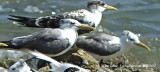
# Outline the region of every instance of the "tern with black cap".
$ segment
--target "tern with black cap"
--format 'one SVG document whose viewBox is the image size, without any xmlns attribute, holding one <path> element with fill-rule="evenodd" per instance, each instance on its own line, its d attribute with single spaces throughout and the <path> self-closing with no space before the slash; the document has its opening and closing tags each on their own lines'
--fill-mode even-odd
<svg viewBox="0 0 160 72">
<path fill-rule="evenodd" d="M 81 23 L 82 23 L 95 28 L 99 25 L 102 17 L 102 12 L 106 10 L 118 10 L 117 8 L 107 5 L 104 1 L 98 0 L 90 0 L 92 1 L 88 2 L 87 7 L 87 9 L 81 9 L 69 12 L 64 12 L 64 13 L 53 16 L 49 16 L 36 18 L 32 18 L 20 16 L 10 15 L 11 17 L 15 17 L 13 18 L 7 18 L 10 20 L 17 22 L 17 24 L 21 25 L 22 26 L 30 27 L 45 28 L 59 28 L 60 26 L 59 22 L 62 18 L 63 19 L 69 18 L 74 19 L 80 22 Z M 82 29 L 80 30 L 78 30 L 78 34 L 90 33 L 89 32 L 93 30 Z"/>
</svg>

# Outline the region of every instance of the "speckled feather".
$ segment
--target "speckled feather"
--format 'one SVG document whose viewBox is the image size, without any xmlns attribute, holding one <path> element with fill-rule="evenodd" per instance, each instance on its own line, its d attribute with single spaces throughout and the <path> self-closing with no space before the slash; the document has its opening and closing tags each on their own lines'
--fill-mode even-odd
<svg viewBox="0 0 160 72">
<path fill-rule="evenodd" d="M 84 24 L 87 24 L 88 25 L 96 28 L 100 22 L 102 17 L 102 13 L 105 9 L 107 5 L 106 3 L 100 0 L 94 0 L 90 2 L 88 2 L 88 10 L 86 9 L 81 9 L 69 12 L 67 12 L 53 16 L 49 16 L 36 18 L 31 18 L 18 16 L 10 15 L 11 17 L 15 17 L 13 18 L 7 18 L 10 20 L 18 22 L 18 24 L 22 25 L 23 26 L 30 27 L 45 28 L 58 28 L 60 27 L 59 22 L 61 19 L 72 18 L 70 19 L 75 19 Z M 83 29 L 82 30 L 78 30 L 78 34 L 82 34 L 91 32 L 93 30 L 89 30 Z M 98 6 L 93 6 L 96 5 Z"/>
</svg>

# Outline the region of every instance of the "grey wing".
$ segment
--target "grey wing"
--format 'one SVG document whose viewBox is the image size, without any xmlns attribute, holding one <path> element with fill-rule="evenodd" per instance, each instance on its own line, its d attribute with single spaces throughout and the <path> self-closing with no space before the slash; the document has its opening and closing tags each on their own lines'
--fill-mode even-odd
<svg viewBox="0 0 160 72">
<path fill-rule="evenodd" d="M 49 54 L 56 54 L 61 52 L 66 49 L 69 45 L 69 44 L 68 40 L 58 40 L 54 39 L 50 40 L 42 39 L 38 39 L 31 42 L 28 42 L 28 44 L 33 44 L 31 45 L 26 45 L 25 48 L 28 48 L 32 50 L 36 50 L 42 53 Z"/>
<path fill-rule="evenodd" d="M 32 50 L 36 50 L 43 53 L 50 54 L 56 54 L 62 51 L 66 48 L 68 47 L 69 43 L 67 39 L 63 39 L 59 40 L 58 37 L 61 35 L 59 29 L 53 29 L 50 28 L 43 30 L 40 32 L 35 33 L 31 35 L 20 37 L 13 39 L 12 43 L 16 45 L 17 46 L 24 48 L 28 48 Z"/>
<path fill-rule="evenodd" d="M 78 39 L 76 43 L 78 47 L 79 48 L 84 49 L 84 50 L 89 52 L 94 53 L 101 56 L 105 56 L 113 54 L 119 51 L 120 49 L 120 45 L 119 44 L 115 45 L 108 45 L 106 42 L 105 44 L 97 41 L 93 39 Z"/>
<path fill-rule="evenodd" d="M 112 41 L 113 40 L 113 36 L 103 33 L 99 33 L 101 34 L 91 35 L 93 36 L 89 36 L 85 39 L 93 39 L 98 42 L 104 43 L 105 42 Z"/>
</svg>

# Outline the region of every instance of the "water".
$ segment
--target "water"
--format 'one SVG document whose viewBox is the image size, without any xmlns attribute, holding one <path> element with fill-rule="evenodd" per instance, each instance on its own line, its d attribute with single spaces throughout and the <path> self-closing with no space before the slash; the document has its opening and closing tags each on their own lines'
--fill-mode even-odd
<svg viewBox="0 0 160 72">
<path fill-rule="evenodd" d="M 122 31 L 126 29 L 138 34 L 141 34 L 140 40 L 149 46 L 152 50 L 151 52 L 146 51 L 145 49 L 139 48 L 134 48 L 129 51 L 133 53 L 134 53 L 141 62 L 149 64 L 156 64 L 157 68 L 160 68 L 160 41 L 160 0 L 111 0 L 103 0 L 108 4 L 118 8 L 120 10 L 116 11 L 107 11 L 103 13 L 103 19 L 101 22 L 101 26 L 104 26 L 102 27 L 108 30 L 106 31 L 112 32 L 117 35 L 119 36 L 122 32 Z M 27 28 L 21 27 L 17 27 L 17 25 L 13 25 L 11 21 L 7 20 L 9 14 L 19 15 L 31 17 L 37 17 L 42 16 L 51 15 L 55 13 L 57 14 L 62 12 L 75 10 L 77 9 L 86 8 L 86 5 L 89 0 L 0 0 L 0 40 L 9 40 L 15 37 L 29 34 L 42 29 Z"/>
</svg>

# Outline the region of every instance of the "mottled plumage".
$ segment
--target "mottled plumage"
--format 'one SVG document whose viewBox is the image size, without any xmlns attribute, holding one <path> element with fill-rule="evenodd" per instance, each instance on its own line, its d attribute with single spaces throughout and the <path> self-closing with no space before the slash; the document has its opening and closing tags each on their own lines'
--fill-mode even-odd
<svg viewBox="0 0 160 72">
<path fill-rule="evenodd" d="M 50 16 L 35 18 L 24 17 L 20 16 L 10 15 L 11 17 L 15 17 L 13 18 L 7 18 L 10 20 L 18 22 L 18 24 L 22 25 L 23 26 L 30 27 L 45 28 L 59 28 L 60 26 L 59 22 L 62 18 L 63 19 L 69 18 L 77 20 L 80 22 L 89 26 L 95 27 L 96 28 L 100 22 L 102 17 L 102 12 L 108 9 L 109 10 L 117 10 L 117 9 L 108 5 L 102 1 L 98 0 L 94 0 L 90 2 L 88 2 L 88 10 L 86 9 L 82 9 L 69 12 L 67 12 L 53 16 Z M 89 30 L 83 29 L 78 31 L 79 34 L 88 33 L 93 30 Z"/>
</svg>

